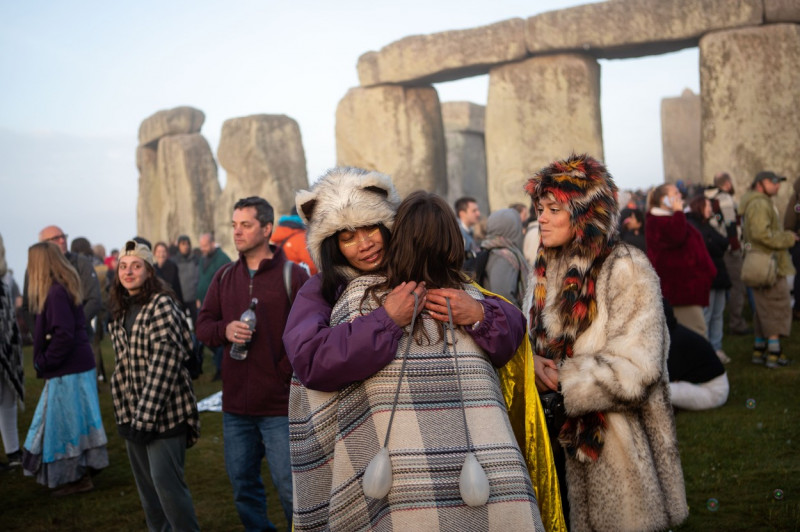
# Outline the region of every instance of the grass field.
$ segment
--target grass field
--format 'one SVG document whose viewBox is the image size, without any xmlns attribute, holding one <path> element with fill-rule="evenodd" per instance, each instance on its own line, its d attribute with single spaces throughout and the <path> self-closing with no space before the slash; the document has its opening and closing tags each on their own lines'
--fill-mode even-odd
<svg viewBox="0 0 800 532">
<path fill-rule="evenodd" d="M 677 530 L 690 531 L 746 531 L 800 530 L 800 343 L 800 326 L 795 321 L 792 338 L 784 341 L 784 351 L 797 362 L 779 370 L 770 370 L 750 363 L 752 337 L 727 336 L 723 346 L 733 361 L 727 366 L 732 392 L 726 405 L 713 411 L 697 412 L 679 412 L 676 418 L 690 514 L 688 521 Z M 17 469 L 0 474 L 0 531 L 137 531 L 147 529 L 122 440 L 116 433 L 108 384 L 100 386 L 100 402 L 109 442 L 108 447 L 110 466 L 94 478 L 95 490 L 61 499 L 51 498 L 49 491 Z M 201 438 L 197 445 L 187 452 L 186 473 L 201 527 L 211 531 L 241 530 L 224 467 L 221 413 L 201 413 Z M 26 410 L 19 415 L 20 438 L 23 442 L 43 384 L 34 377 L 28 347 L 26 353 Z M 198 399 L 220 390 L 220 383 L 210 381 L 214 371 L 207 355 L 204 375 L 194 382 Z M 276 496 L 270 492 L 268 504 L 270 518 L 282 529 L 286 524 Z M 107 339 L 102 346 L 107 372 L 113 367 L 113 353 Z M 263 475 L 270 490 L 269 474 L 264 464 Z M 782 498 L 776 497 L 776 490 L 781 490 Z"/>
</svg>

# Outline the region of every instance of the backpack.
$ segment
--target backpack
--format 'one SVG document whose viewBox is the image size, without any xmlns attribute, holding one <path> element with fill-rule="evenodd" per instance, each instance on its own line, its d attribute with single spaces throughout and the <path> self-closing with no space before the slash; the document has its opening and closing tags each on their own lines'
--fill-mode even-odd
<svg viewBox="0 0 800 532">
<path fill-rule="evenodd" d="M 482 286 L 484 285 L 486 273 L 486 268 L 490 254 L 492 250 L 486 249 L 481 249 L 477 254 L 472 257 L 466 259 L 463 265 L 462 270 L 469 276 L 471 280 Z"/>
</svg>

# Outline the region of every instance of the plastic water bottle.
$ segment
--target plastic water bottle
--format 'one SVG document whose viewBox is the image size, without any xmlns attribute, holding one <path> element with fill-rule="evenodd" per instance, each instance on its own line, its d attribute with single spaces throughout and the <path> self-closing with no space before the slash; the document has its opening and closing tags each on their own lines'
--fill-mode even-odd
<svg viewBox="0 0 800 532">
<path fill-rule="evenodd" d="M 251 332 L 254 330 L 256 323 L 256 319 L 255 308 L 258 302 L 257 298 L 253 298 L 248 308 L 243 313 L 239 319 L 246 324 Z M 246 342 L 233 344 L 230 353 L 231 358 L 235 360 L 242 360 L 246 359 L 250 341 Z"/>
</svg>

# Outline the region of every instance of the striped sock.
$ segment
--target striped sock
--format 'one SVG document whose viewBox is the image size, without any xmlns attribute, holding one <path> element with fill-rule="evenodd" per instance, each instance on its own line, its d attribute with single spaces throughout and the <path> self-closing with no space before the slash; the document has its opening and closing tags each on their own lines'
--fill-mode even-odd
<svg viewBox="0 0 800 532">
<path fill-rule="evenodd" d="M 758 337 L 756 337 L 754 341 L 754 349 L 759 351 L 763 351 L 766 349 L 767 345 L 766 339 Z"/>
<path fill-rule="evenodd" d="M 781 353 L 781 348 L 780 344 L 779 339 L 770 339 L 768 342 L 767 351 L 772 354 L 777 354 Z"/>
</svg>

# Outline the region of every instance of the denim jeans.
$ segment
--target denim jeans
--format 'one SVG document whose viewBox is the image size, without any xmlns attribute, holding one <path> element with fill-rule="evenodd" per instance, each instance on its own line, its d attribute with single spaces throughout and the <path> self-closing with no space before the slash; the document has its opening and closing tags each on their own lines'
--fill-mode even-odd
<svg viewBox="0 0 800 532">
<path fill-rule="evenodd" d="M 722 349 L 723 325 L 723 318 L 726 299 L 726 292 L 722 289 L 711 289 L 709 299 L 709 305 L 703 308 L 703 313 L 708 333 L 708 340 L 716 351 Z"/>
<path fill-rule="evenodd" d="M 277 490 L 290 531 L 292 518 L 292 500 L 293 494 L 289 444 L 288 416 L 249 416 L 223 413 L 224 450 L 226 470 L 233 488 L 234 502 L 241 521 L 247 531 L 277 530 L 267 516 L 267 506 L 265 489 L 261 476 L 261 459 L 266 456 L 273 484 Z"/>
</svg>

